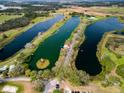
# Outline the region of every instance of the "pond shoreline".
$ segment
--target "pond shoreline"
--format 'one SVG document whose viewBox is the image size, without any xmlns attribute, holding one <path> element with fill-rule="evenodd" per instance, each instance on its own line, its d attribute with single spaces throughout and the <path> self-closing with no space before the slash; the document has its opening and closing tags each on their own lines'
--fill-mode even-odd
<svg viewBox="0 0 124 93">
<path fill-rule="evenodd" d="M 92 76 L 94 76 L 100 73 L 102 69 L 101 65 L 96 55 L 97 47 L 98 46 L 94 44 L 97 44 L 97 42 L 102 35 L 103 34 L 106 32 L 113 31 L 111 30 L 122 28 L 123 25 L 116 19 L 118 18 L 108 18 L 103 20 L 98 21 L 93 24 L 89 24 L 85 32 L 85 38 L 86 36 L 84 43 L 80 46 L 82 47 L 79 52 L 80 53 L 79 55 L 81 56 L 77 56 L 77 60 L 76 65 L 78 69 L 79 70 L 83 70 L 90 74 Z M 99 31 L 101 28 L 101 31 L 99 33 L 95 31 Z M 112 26 L 113 22 L 115 26 Z M 103 25 L 100 25 L 100 23 L 103 24 Z M 94 64 L 90 63 L 93 62 L 94 62 Z M 103 26 L 104 24 L 106 26 Z M 80 51 L 83 50 L 83 52 Z M 90 58 L 88 57 L 89 55 L 90 57 Z M 90 39 L 92 40 L 89 40 Z"/>
</svg>

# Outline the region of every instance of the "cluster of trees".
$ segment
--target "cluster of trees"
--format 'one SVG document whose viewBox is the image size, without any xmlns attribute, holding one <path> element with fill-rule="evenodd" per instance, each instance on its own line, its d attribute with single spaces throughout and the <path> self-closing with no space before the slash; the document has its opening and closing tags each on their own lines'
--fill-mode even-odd
<svg viewBox="0 0 124 93">
<path fill-rule="evenodd" d="M 28 69 L 28 65 L 26 64 L 21 64 L 19 63 L 14 66 L 16 67 L 14 67 L 10 70 L 9 68 L 6 70 L 2 72 L 2 74 L 4 78 L 9 77 L 16 77 L 24 74 L 26 69 Z"/>
<path fill-rule="evenodd" d="M 116 73 L 122 77 L 123 79 L 124 77 L 124 64 L 117 66 L 117 68 Z"/>
<path fill-rule="evenodd" d="M 39 79 L 38 79 L 33 82 L 34 86 L 34 88 L 35 90 L 40 92 L 44 90 L 45 84 L 43 80 Z"/>
<path fill-rule="evenodd" d="M 8 72 L 8 76 L 11 77 L 16 77 L 24 74 L 26 69 L 28 69 L 28 64 L 22 64 L 24 65 L 20 64 L 17 64 L 12 70 Z"/>
<path fill-rule="evenodd" d="M 34 88 L 35 90 L 40 92 L 44 90 L 46 83 L 50 82 L 49 81 L 49 79 L 51 79 L 55 77 L 55 76 L 54 72 L 48 69 L 44 70 L 36 71 L 32 71 L 29 69 L 25 71 L 25 75 L 32 78 L 32 81 L 34 85 Z"/>
<path fill-rule="evenodd" d="M 73 12 L 68 15 L 74 16 L 78 16 L 82 15 L 83 17 L 84 13 Z"/>
<path fill-rule="evenodd" d="M 124 23 L 124 16 L 120 16 L 119 19 L 120 22 Z"/>
<path fill-rule="evenodd" d="M 2 74 L 4 78 L 9 77 L 16 77 L 22 75 L 24 75 L 26 70 L 28 70 L 28 65 L 29 64 L 25 63 L 26 55 L 22 53 L 21 53 L 19 57 L 16 59 L 18 60 L 14 60 L 16 61 L 13 68 L 12 67 L 11 71 L 9 66 L 4 72 L 3 70 Z"/>
<path fill-rule="evenodd" d="M 1 41 L 6 38 L 8 38 L 8 34 L 7 36 L 4 32 L 4 34 L 1 34 L 1 36 L 0 41 Z"/>
<path fill-rule="evenodd" d="M 65 79 L 69 81 L 70 81 L 71 84 L 75 86 L 86 85 L 89 83 L 90 79 L 89 73 L 88 75 L 85 71 L 74 69 L 76 68 L 72 66 L 74 64 L 71 64 L 71 66 L 59 66 L 61 65 L 59 64 L 51 70 L 54 72 L 55 76 L 59 78 L 60 80 L 64 80 Z"/>
<path fill-rule="evenodd" d="M 73 13 L 69 13 L 69 15 L 74 16 L 82 16 L 91 17 L 95 17 L 93 15 L 85 14 L 84 13 L 72 12 Z"/>
<path fill-rule="evenodd" d="M 29 19 L 25 17 L 20 17 L 22 18 L 13 19 L 9 20 L 4 23 L 0 25 L 0 31 L 4 31 L 9 30 L 15 28 L 23 27 L 29 24 L 30 22 L 30 20 Z"/>
</svg>

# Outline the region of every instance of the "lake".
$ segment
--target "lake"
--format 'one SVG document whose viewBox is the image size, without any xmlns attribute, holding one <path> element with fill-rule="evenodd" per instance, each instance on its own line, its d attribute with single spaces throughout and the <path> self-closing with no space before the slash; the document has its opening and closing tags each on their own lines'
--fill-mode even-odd
<svg viewBox="0 0 124 93">
<path fill-rule="evenodd" d="M 50 66 L 49 64 L 48 69 L 51 69 L 54 65 L 55 67 L 55 63 L 58 59 L 60 52 L 61 48 L 63 48 L 65 41 L 69 38 L 71 34 L 78 25 L 80 22 L 80 18 L 78 17 L 73 17 L 70 19 L 51 36 L 45 40 L 45 41 L 40 44 L 38 48 L 35 52 L 31 58 L 30 65 L 29 64 L 30 69 L 34 70 L 38 70 L 36 66 L 36 62 L 42 58 L 44 59 L 48 59 L 50 62 Z"/>
<path fill-rule="evenodd" d="M 83 70 L 90 74 L 91 75 L 95 75 L 99 74 L 102 70 L 102 68 L 99 61 L 98 60 L 96 56 L 97 46 L 100 41 L 101 40 L 104 33 L 107 32 L 115 30 L 122 30 L 120 29 L 124 28 L 124 24 L 121 24 L 118 20 L 117 18 L 110 18 L 108 19 L 102 20 L 97 22 L 90 25 L 86 28 L 85 33 L 86 39 L 80 47 L 80 49 L 78 53 L 78 55 L 76 59 L 76 66 L 78 70 Z"/>
</svg>

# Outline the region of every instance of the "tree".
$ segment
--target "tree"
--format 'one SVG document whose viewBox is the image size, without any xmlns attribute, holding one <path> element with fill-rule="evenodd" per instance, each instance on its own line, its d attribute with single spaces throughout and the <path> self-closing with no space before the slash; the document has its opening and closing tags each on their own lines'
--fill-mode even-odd
<svg viewBox="0 0 124 93">
<path fill-rule="evenodd" d="M 27 69 L 27 64 L 25 64 L 21 65 L 23 64 L 17 64 L 12 70 L 11 68 L 11 72 L 10 70 L 8 74 L 10 78 L 11 77 L 14 77 L 24 74 L 26 69 Z"/>
<path fill-rule="evenodd" d="M 79 78 L 82 84 L 88 84 L 89 82 L 90 77 L 89 76 L 85 71 L 79 70 L 81 71 L 78 71 Z"/>
<path fill-rule="evenodd" d="M 31 73 L 31 70 L 29 69 L 28 68 L 25 72 L 25 76 L 30 77 Z"/>
<path fill-rule="evenodd" d="M 3 39 L 7 38 L 9 37 L 5 34 L 3 34 Z"/>
<path fill-rule="evenodd" d="M 44 78 L 49 78 L 50 74 L 51 73 L 49 69 L 45 70 L 44 69 L 42 76 Z"/>
<path fill-rule="evenodd" d="M 2 77 L 5 78 L 7 77 L 8 71 L 8 70 L 2 72 Z"/>
<path fill-rule="evenodd" d="M 38 79 L 33 82 L 34 84 L 34 88 L 38 91 L 40 92 L 43 91 L 43 90 L 45 86 L 43 81 L 44 80 Z"/>
<path fill-rule="evenodd" d="M 43 71 L 42 78 L 44 78 L 48 79 L 54 77 L 54 73 L 48 69 L 47 69 Z"/>
<path fill-rule="evenodd" d="M 39 72 L 38 70 L 37 79 L 42 79 L 42 77 L 43 71 L 41 69 Z"/>
<path fill-rule="evenodd" d="M 17 61 L 20 63 L 26 62 L 25 61 L 25 56 L 27 56 L 23 53 L 19 53 L 21 54 L 17 57 Z"/>
<path fill-rule="evenodd" d="M 37 76 L 37 71 L 32 71 L 30 77 L 33 79 L 31 80 L 36 80 Z"/>
</svg>

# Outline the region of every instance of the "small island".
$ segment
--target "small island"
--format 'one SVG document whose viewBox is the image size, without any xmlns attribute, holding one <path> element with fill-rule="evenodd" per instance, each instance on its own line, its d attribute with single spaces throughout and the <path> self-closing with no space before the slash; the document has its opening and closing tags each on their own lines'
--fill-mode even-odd
<svg viewBox="0 0 124 93">
<path fill-rule="evenodd" d="M 40 69 L 44 69 L 48 67 L 50 63 L 49 60 L 45 59 L 43 59 L 41 58 L 36 64 L 37 68 Z"/>
</svg>

